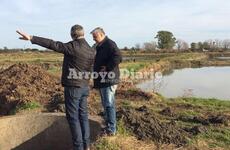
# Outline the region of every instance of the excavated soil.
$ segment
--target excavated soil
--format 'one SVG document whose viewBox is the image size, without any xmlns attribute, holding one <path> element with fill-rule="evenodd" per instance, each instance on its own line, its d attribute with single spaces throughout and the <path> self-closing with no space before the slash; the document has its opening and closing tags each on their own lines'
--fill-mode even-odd
<svg viewBox="0 0 230 150">
<path fill-rule="evenodd" d="M 118 117 L 123 119 L 128 129 L 132 131 L 139 139 L 146 140 L 150 140 L 154 141 L 158 143 L 167 144 L 174 144 L 179 147 L 184 145 L 188 142 L 186 142 L 186 137 L 187 133 L 184 130 L 177 127 L 174 122 L 170 122 L 166 123 L 167 122 L 162 122 L 152 113 L 150 111 L 146 106 L 143 106 L 137 109 L 130 108 L 128 109 L 121 109 L 118 114 Z"/>
<path fill-rule="evenodd" d="M 39 103 L 42 105 L 46 105 L 50 103 L 53 99 L 51 99 L 57 95 L 57 94 L 62 92 L 62 88 L 59 79 L 48 73 L 43 69 L 39 66 L 24 64 L 15 64 L 0 72 L 0 115 L 7 115 L 9 114 L 11 110 L 15 109 L 16 106 L 24 104 L 28 102 L 34 102 L 34 101 Z"/>
<path fill-rule="evenodd" d="M 203 125 L 218 124 L 228 124 L 229 120 L 229 117 L 226 115 L 218 114 L 220 115 L 216 115 L 200 116 L 190 116 L 192 117 L 186 116 L 180 116 L 175 119 L 185 122 L 187 122 L 198 123 Z"/>
<path fill-rule="evenodd" d="M 134 83 L 132 82 L 130 82 L 122 80 L 119 84 L 118 88 L 116 92 L 116 97 L 119 99 L 128 99 L 134 101 L 142 100 L 147 101 L 148 101 L 154 98 L 154 94 L 153 93 L 149 93 L 145 92 L 138 88 L 136 88 Z"/>
<path fill-rule="evenodd" d="M 37 65 L 26 64 L 18 63 L 20 64 L 15 64 L 11 66 L 0 71 L 0 116 L 9 115 L 17 107 L 29 102 L 37 102 L 44 107 L 43 111 L 50 112 L 65 112 L 65 107 L 64 100 L 63 89 L 60 82 L 60 78 L 51 74 L 46 71 L 50 66 L 49 64 Z M 88 99 L 88 103 L 89 113 L 95 115 L 102 111 L 101 102 L 97 100 L 99 93 L 91 87 L 90 94 Z"/>
</svg>

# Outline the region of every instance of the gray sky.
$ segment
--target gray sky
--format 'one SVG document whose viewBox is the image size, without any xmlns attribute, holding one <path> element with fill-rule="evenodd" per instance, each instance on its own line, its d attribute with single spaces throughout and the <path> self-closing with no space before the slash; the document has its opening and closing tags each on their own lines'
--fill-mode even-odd
<svg viewBox="0 0 230 150">
<path fill-rule="evenodd" d="M 158 30 L 167 30 L 172 32 L 177 39 L 182 39 L 188 42 L 196 42 L 211 39 L 230 39 L 230 0 L 102 0 L 19 0 L 0 0 L 0 14 L 1 26 L 0 31 L 3 35 L 0 39 L 0 48 L 6 46 L 9 48 L 18 48 L 31 47 L 41 48 L 33 45 L 28 42 L 18 40 L 18 36 L 14 30 L 19 29 L 25 31 L 32 35 L 36 35 L 45 37 L 60 41 L 67 42 L 71 39 L 69 33 L 71 26 L 75 24 L 80 24 L 84 26 L 86 33 L 86 38 L 90 44 L 94 43 L 89 32 L 94 28 L 98 26 L 103 27 L 108 36 L 116 42 L 120 48 L 126 46 L 130 47 L 138 43 L 153 41 Z"/>
</svg>

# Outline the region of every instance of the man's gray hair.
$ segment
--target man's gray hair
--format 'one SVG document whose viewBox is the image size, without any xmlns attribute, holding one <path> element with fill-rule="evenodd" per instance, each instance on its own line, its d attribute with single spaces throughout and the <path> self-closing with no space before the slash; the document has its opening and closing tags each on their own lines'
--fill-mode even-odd
<svg viewBox="0 0 230 150">
<path fill-rule="evenodd" d="M 96 28 L 90 32 L 92 34 L 97 33 L 101 33 L 105 34 L 104 30 L 102 29 L 104 28 L 98 27 Z"/>
<path fill-rule="evenodd" d="M 76 39 L 80 37 L 84 36 L 84 30 L 82 26 L 81 25 L 77 25 L 77 24 L 73 26 L 72 27 L 70 33 L 73 39 L 75 39 L 76 37 Z"/>
</svg>

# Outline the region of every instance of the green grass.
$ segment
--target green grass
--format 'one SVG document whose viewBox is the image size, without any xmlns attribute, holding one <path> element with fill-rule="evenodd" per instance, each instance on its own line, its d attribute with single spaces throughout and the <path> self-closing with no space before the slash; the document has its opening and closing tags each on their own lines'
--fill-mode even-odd
<svg viewBox="0 0 230 150">
<path fill-rule="evenodd" d="M 183 98 L 169 99 L 168 104 L 189 104 L 195 107 L 201 107 L 207 109 L 205 110 L 223 111 L 230 111 L 230 101 L 226 101 L 212 98 L 206 98 L 208 99 L 202 98 L 196 98 L 190 97 L 192 98 Z"/>
<path fill-rule="evenodd" d="M 176 53 L 172 56 L 167 57 L 161 59 L 163 60 L 173 61 L 177 60 L 181 61 L 182 60 L 198 60 L 205 59 L 207 57 L 206 54 L 200 53 Z"/>
<path fill-rule="evenodd" d="M 132 107 L 130 101 L 126 100 L 123 100 L 121 103 L 122 107 L 124 108 L 128 108 Z"/>
<path fill-rule="evenodd" d="M 159 98 L 162 100 L 166 100 L 166 98 L 161 94 L 157 92 L 155 93 L 158 97 Z"/>
<path fill-rule="evenodd" d="M 42 106 L 37 102 L 27 102 L 27 103 L 20 105 L 18 105 L 15 109 L 11 110 L 10 114 L 12 115 L 16 114 L 16 113 L 21 111 L 24 110 L 32 110 L 36 108 L 40 108 Z"/>
<path fill-rule="evenodd" d="M 60 73 L 61 72 L 60 67 L 52 67 L 47 70 L 49 73 L 57 74 L 55 73 Z"/>
<path fill-rule="evenodd" d="M 207 132 L 201 134 L 197 136 L 194 139 L 193 138 L 191 143 L 194 143 L 194 141 L 201 140 L 203 140 L 207 142 L 210 149 L 211 148 L 215 148 L 220 147 L 226 149 L 230 149 L 230 129 L 228 128 L 217 129 L 213 127 L 210 127 Z"/>
<path fill-rule="evenodd" d="M 206 114 L 208 112 L 213 114 L 217 114 L 225 112 L 229 113 L 230 111 L 230 101 L 225 101 L 211 98 L 207 99 L 203 98 L 195 98 L 191 97 L 193 98 L 179 98 L 171 99 L 164 101 L 168 106 L 174 106 L 189 105 L 193 107 L 191 108 L 179 108 L 179 111 L 177 111 L 178 114 L 184 116 L 189 116 L 193 117 L 194 116 L 198 116 Z M 209 125 L 211 126 L 206 126 L 208 132 L 204 132 L 190 139 L 189 144 L 192 145 L 197 145 L 198 140 L 199 141 L 205 141 L 205 143 L 207 143 L 209 148 L 219 148 L 230 149 L 230 128 L 227 126 L 219 126 Z M 190 122 L 177 121 L 177 125 L 181 127 L 192 127 L 200 124 Z"/>
<path fill-rule="evenodd" d="M 96 150 L 120 150 L 120 145 L 117 143 L 116 143 L 109 141 L 109 139 L 105 137 L 101 137 L 103 138 L 99 138 L 96 142 L 96 143 L 93 144 L 93 148 L 94 146 Z M 130 132 L 126 129 L 125 124 L 122 119 L 121 119 L 117 121 L 117 135 L 124 137 L 127 137 L 131 136 L 131 132 Z"/>
<path fill-rule="evenodd" d="M 128 65 L 126 68 L 127 70 L 131 72 L 135 72 L 145 67 L 145 63 L 135 63 Z"/>
<path fill-rule="evenodd" d="M 195 126 L 199 126 L 200 124 L 199 123 L 189 122 L 180 121 L 176 121 L 176 124 L 181 128 L 186 128 L 184 127 L 191 128 Z"/>
<path fill-rule="evenodd" d="M 123 136 L 130 136 L 131 135 L 131 131 L 128 131 L 123 120 L 124 119 L 121 119 L 117 121 L 117 133 Z"/>
<path fill-rule="evenodd" d="M 181 116 L 183 116 L 190 117 L 199 116 L 201 113 L 193 110 L 184 110 L 180 112 L 177 113 Z"/>
<path fill-rule="evenodd" d="M 138 70 L 143 69 L 145 67 L 151 66 L 153 62 L 154 64 L 155 60 L 147 60 L 149 61 L 145 60 L 139 60 L 135 62 L 122 62 L 120 66 L 121 69 L 128 69 L 126 70 L 135 72 L 140 71 Z"/>
<path fill-rule="evenodd" d="M 114 144 L 109 142 L 106 138 L 100 138 L 94 145 L 95 149 L 98 150 L 120 150 L 119 145 Z"/>
<path fill-rule="evenodd" d="M 62 61 L 62 57 L 64 56 L 58 53 L 54 53 L 50 52 L 51 53 L 34 52 L 28 52 L 26 53 L 22 52 L 18 52 L 16 53 L 7 53 L 3 54 L 5 53 L 0 54 L 0 62 L 10 61 L 11 62 L 24 62 L 28 63 L 33 62 L 43 62 L 58 61 Z"/>
</svg>

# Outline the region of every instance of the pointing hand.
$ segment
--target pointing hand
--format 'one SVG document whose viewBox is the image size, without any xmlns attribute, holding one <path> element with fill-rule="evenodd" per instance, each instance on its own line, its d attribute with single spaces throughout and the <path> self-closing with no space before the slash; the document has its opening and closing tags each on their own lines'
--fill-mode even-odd
<svg viewBox="0 0 230 150">
<path fill-rule="evenodd" d="M 31 40 L 32 38 L 32 36 L 31 36 L 26 33 L 22 32 L 18 30 L 16 32 L 20 35 L 22 36 L 18 38 L 20 39 L 23 40 Z"/>
</svg>

